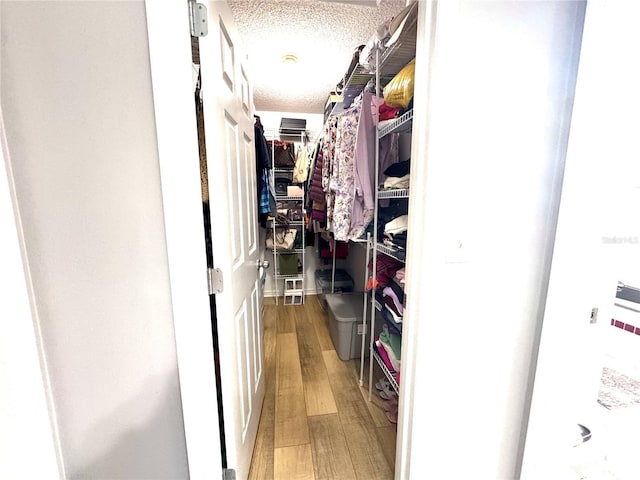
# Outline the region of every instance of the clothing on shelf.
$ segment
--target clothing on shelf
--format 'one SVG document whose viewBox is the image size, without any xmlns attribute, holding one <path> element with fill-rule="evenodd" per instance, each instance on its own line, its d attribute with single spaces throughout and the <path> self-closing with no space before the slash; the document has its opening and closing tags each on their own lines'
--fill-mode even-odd
<svg viewBox="0 0 640 480">
<path fill-rule="evenodd" d="M 410 175 L 408 174 L 402 177 L 389 177 L 384 181 L 383 188 L 386 189 L 405 189 L 409 188 L 410 180 Z"/>
<path fill-rule="evenodd" d="M 389 24 L 389 29 L 390 37 L 384 45 L 387 49 L 399 42 L 403 34 L 406 36 L 413 36 L 415 39 L 415 31 L 417 20 L 418 2 L 412 2 L 394 17 Z"/>
<path fill-rule="evenodd" d="M 398 297 L 398 296 L 391 286 L 395 282 L 390 282 L 387 287 L 383 288 L 383 293 L 385 300 L 385 304 L 389 306 L 397 315 L 402 316 L 404 311 L 403 303 Z M 388 303 L 391 302 L 391 304 Z"/>
<path fill-rule="evenodd" d="M 401 352 L 401 346 L 402 338 L 397 334 L 389 331 L 387 325 L 384 325 L 382 330 L 379 335 L 379 340 L 387 352 L 388 355 L 394 366 L 394 370 L 398 371 L 400 370 Z"/>
<path fill-rule="evenodd" d="M 399 198 L 397 199 L 390 199 L 388 206 L 381 206 L 378 211 L 378 215 L 379 223 L 381 222 L 384 224 L 402 215 L 408 215 L 408 198 Z"/>
<path fill-rule="evenodd" d="M 395 249 L 406 249 L 407 235 L 407 231 L 396 233 L 392 235 L 385 234 L 385 237 L 383 243 L 386 245 L 390 246 Z"/>
<path fill-rule="evenodd" d="M 393 164 L 386 168 L 383 173 L 389 177 L 396 177 L 400 178 L 405 176 L 410 173 L 410 160 L 399 161 Z"/>
<path fill-rule="evenodd" d="M 388 369 L 393 373 L 395 373 L 395 369 L 388 356 L 387 351 L 382 345 L 382 343 L 379 339 L 379 337 L 376 337 L 374 342 L 377 349 L 378 353 L 382 359 Z"/>
<path fill-rule="evenodd" d="M 371 72 L 375 71 L 376 52 L 384 53 L 388 49 L 401 40 L 403 33 L 406 37 L 411 35 L 411 29 L 415 29 L 417 18 L 417 2 L 413 2 L 394 17 L 381 24 L 367 42 L 360 52 L 359 62 L 365 70 Z"/>
<path fill-rule="evenodd" d="M 399 282 L 395 275 L 390 283 L 389 281 L 388 287 L 392 289 L 400 303 L 403 304 L 405 303 L 405 296 L 404 285 Z"/>
<path fill-rule="evenodd" d="M 391 38 L 391 34 L 389 30 L 389 26 L 391 22 L 391 18 L 379 26 L 376 31 L 365 45 L 360 53 L 359 62 L 366 71 L 373 72 L 375 69 L 375 65 L 376 51 L 384 51 L 384 45 Z"/>
<path fill-rule="evenodd" d="M 400 234 L 407 231 L 408 221 L 408 215 L 401 215 L 386 223 L 384 229 L 384 233 L 392 236 L 396 234 Z"/>
<path fill-rule="evenodd" d="M 393 107 L 388 105 L 384 102 L 381 102 L 379 109 L 379 121 L 383 121 L 397 118 L 400 109 L 399 107 Z"/>
<path fill-rule="evenodd" d="M 385 288 L 399 269 L 403 267 L 402 263 L 384 254 L 378 254 L 376 258 L 376 267 L 375 280 L 378 286 L 375 288 Z M 371 272 L 373 269 L 373 261 L 371 260 L 368 267 Z"/>
<path fill-rule="evenodd" d="M 394 321 L 398 323 L 402 322 L 402 318 L 403 314 L 399 310 L 397 305 L 393 299 L 389 296 L 383 296 L 385 308 L 393 315 Z"/>
<path fill-rule="evenodd" d="M 390 310 L 386 308 L 382 308 L 380 311 L 383 318 L 388 324 L 390 324 L 400 332 L 402 331 L 402 317 L 398 320 L 393 316 Z"/>
<path fill-rule="evenodd" d="M 387 346 L 383 341 L 379 339 L 378 348 L 381 354 L 386 359 L 385 363 L 387 362 L 390 367 L 389 370 L 396 372 L 400 371 L 401 366 L 399 361 L 394 355 L 392 349 Z"/>
</svg>

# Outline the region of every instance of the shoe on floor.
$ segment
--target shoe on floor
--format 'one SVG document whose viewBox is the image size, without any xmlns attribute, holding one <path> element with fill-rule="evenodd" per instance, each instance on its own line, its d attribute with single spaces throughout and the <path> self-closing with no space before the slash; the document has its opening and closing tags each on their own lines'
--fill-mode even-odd
<svg viewBox="0 0 640 480">
<path fill-rule="evenodd" d="M 382 402 L 383 406 L 383 410 L 386 412 L 394 412 L 394 410 L 397 414 L 398 408 L 398 399 L 394 398 L 390 400 L 386 400 Z"/>
<path fill-rule="evenodd" d="M 394 412 L 385 412 L 385 414 L 387 418 L 389 421 L 390 422 L 394 424 L 397 424 L 398 412 L 396 409 Z"/>
<path fill-rule="evenodd" d="M 388 388 L 379 391 L 379 396 L 384 399 L 387 400 L 391 400 L 395 398 L 396 394 L 394 390 L 393 391 L 390 387 L 386 387 Z"/>
<path fill-rule="evenodd" d="M 390 384 L 389 381 L 383 378 L 381 378 L 376 382 L 375 386 L 377 390 L 386 390 L 390 388 Z"/>
</svg>

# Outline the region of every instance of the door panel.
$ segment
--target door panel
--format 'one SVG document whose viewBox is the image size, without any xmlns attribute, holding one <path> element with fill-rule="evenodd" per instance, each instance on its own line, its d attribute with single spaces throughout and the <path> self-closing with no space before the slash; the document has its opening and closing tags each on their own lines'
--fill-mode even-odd
<svg viewBox="0 0 640 480">
<path fill-rule="evenodd" d="M 236 172 L 238 160 L 237 155 L 237 123 L 229 112 L 224 111 L 225 123 L 225 135 L 224 142 L 226 146 L 226 162 L 227 190 L 226 200 L 228 207 L 228 218 L 233 221 L 235 212 L 240 212 L 240 208 L 238 200 L 237 183 L 239 175 Z M 230 237 L 231 257 L 233 261 L 235 271 L 242 262 L 242 240 L 241 236 L 242 228 L 242 220 L 240 219 L 239 224 L 230 229 Z"/>
<path fill-rule="evenodd" d="M 241 428 L 243 441 L 245 439 L 249 422 L 251 410 L 251 397 L 250 395 L 252 391 L 247 388 L 249 384 L 249 374 L 248 370 L 249 364 L 248 360 L 249 350 L 247 343 L 247 325 L 248 321 L 247 314 L 246 301 L 244 301 L 240 310 L 237 314 L 235 323 L 238 327 L 238 331 L 236 337 L 236 348 L 239 374 L 238 378 L 239 382 L 238 387 L 241 417 Z"/>
<path fill-rule="evenodd" d="M 247 68 L 241 64 L 241 51 L 232 17 L 226 2 L 212 1 L 207 3 L 209 19 L 209 34 L 199 40 L 201 65 L 208 175 L 212 222 L 211 234 L 214 266 L 223 272 L 224 291 L 216 296 L 217 322 L 220 341 L 220 356 L 227 456 L 227 467 L 236 470 L 239 480 L 247 477 L 257 430 L 264 391 L 262 324 L 259 288 L 256 179 L 253 118 L 250 81 Z"/>
<path fill-rule="evenodd" d="M 222 18 L 219 19 L 220 27 L 220 38 L 221 54 L 220 58 L 221 62 L 221 70 L 224 82 L 232 93 L 234 90 L 234 56 L 233 45 L 228 34 Z M 210 10 L 210 18 L 212 13 Z"/>
<path fill-rule="evenodd" d="M 241 68 L 241 88 L 242 102 L 243 108 L 248 116 L 250 112 L 250 98 L 249 82 L 244 68 Z"/>
<path fill-rule="evenodd" d="M 241 177 L 244 179 L 243 186 L 245 190 L 245 205 L 250 205 L 256 197 L 255 193 L 256 189 L 255 184 L 252 189 L 250 170 L 255 170 L 255 148 L 252 138 L 245 133 L 243 136 L 243 147 L 244 171 Z M 256 237 L 256 229 L 249 228 L 247 232 L 247 245 L 249 249 L 249 254 L 253 254 L 257 248 Z M 256 208 L 247 209 L 249 215 L 248 220 L 250 225 L 257 225 L 257 209 Z"/>
<path fill-rule="evenodd" d="M 252 360 L 253 370 L 253 382 L 254 388 L 258 388 L 260 379 L 263 373 L 262 370 L 262 324 L 260 314 L 260 292 L 259 283 L 257 280 L 254 285 L 252 295 L 251 297 L 252 301 L 251 305 L 252 319 L 251 325 L 252 329 L 252 339 L 253 343 L 252 348 L 253 355 Z"/>
</svg>

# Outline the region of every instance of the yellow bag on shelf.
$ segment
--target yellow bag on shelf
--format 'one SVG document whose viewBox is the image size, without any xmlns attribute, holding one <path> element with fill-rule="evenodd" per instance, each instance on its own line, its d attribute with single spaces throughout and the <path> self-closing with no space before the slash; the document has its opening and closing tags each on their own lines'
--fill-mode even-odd
<svg viewBox="0 0 640 480">
<path fill-rule="evenodd" d="M 391 107 L 397 107 L 406 108 L 413 97 L 414 91 L 415 65 L 415 59 L 413 59 L 398 72 L 395 76 L 383 89 L 384 100 L 387 105 Z"/>
</svg>

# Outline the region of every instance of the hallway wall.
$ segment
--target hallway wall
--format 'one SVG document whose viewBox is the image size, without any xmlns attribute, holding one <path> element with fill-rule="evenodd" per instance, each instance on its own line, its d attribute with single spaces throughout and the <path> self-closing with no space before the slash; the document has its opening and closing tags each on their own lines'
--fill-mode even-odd
<svg viewBox="0 0 640 480">
<path fill-rule="evenodd" d="M 30 2 L 1 2 L 2 109 L 28 261 L 33 283 L 33 300 L 40 329 L 67 477 L 72 478 L 187 478 L 188 471 L 177 366 L 163 218 L 144 1 L 119 2 L 39 2 L 37 8 Z"/>
</svg>

